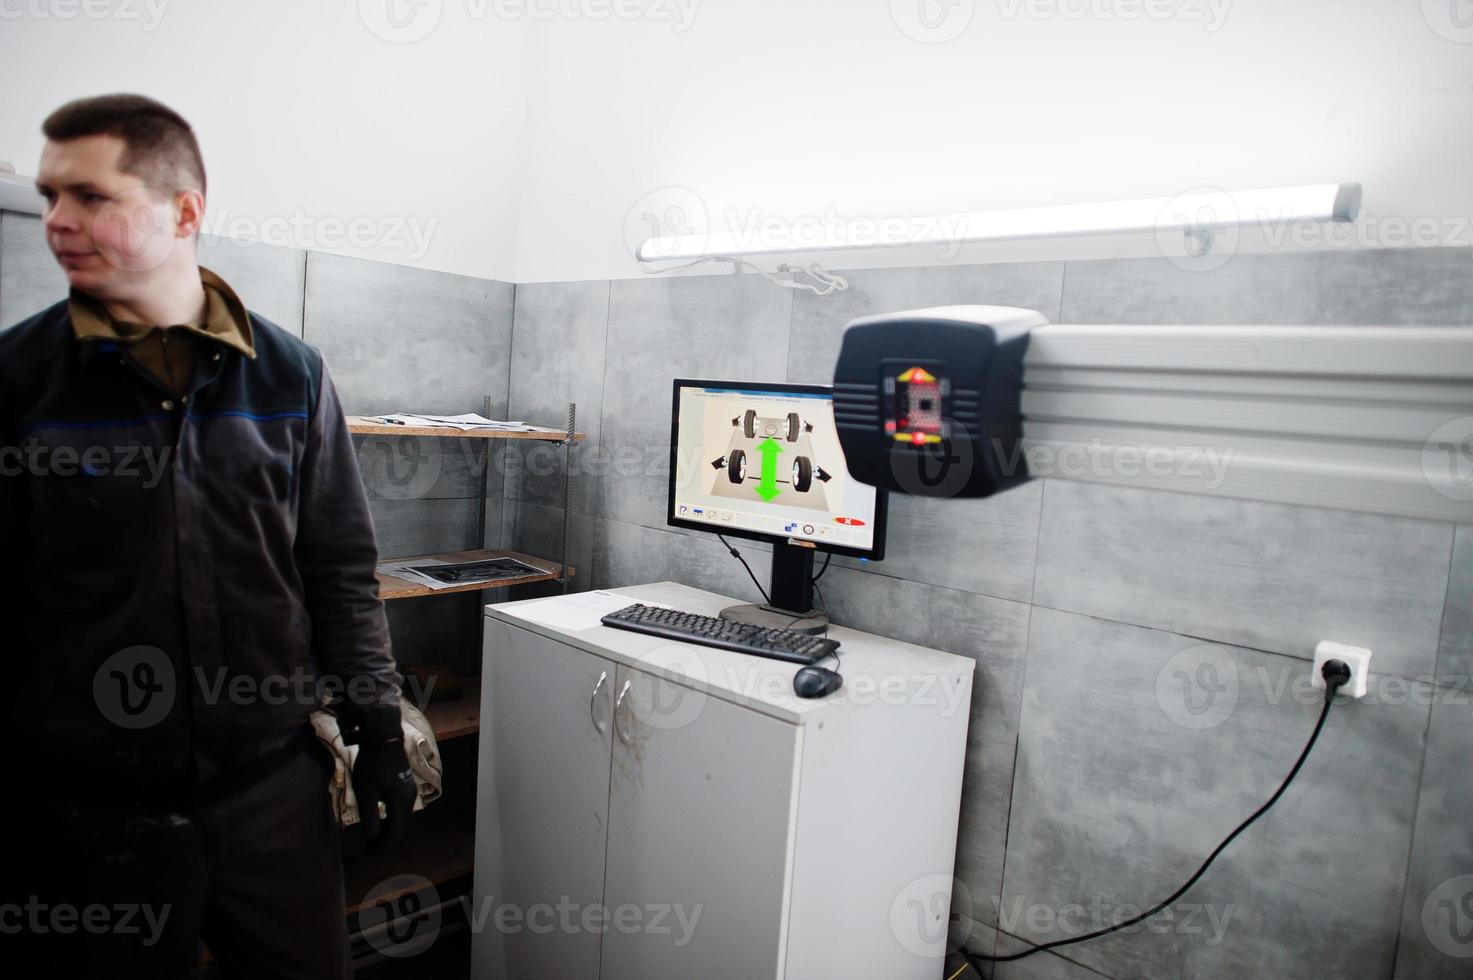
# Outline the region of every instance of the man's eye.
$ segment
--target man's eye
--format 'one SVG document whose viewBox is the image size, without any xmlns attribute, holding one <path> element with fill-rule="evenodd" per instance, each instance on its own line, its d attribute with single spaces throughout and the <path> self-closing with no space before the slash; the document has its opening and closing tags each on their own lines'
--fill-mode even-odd
<svg viewBox="0 0 1473 980">
<path fill-rule="evenodd" d="M 105 195 L 92 193 L 87 193 L 82 195 L 84 202 L 90 204 L 98 204 L 106 202 L 109 198 Z"/>
</svg>

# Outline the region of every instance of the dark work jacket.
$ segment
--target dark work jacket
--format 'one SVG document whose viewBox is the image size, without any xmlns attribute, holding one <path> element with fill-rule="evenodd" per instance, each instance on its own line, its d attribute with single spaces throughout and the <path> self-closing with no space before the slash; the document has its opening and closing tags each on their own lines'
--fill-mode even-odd
<svg viewBox="0 0 1473 980">
<path fill-rule="evenodd" d="M 297 742 L 326 677 L 348 686 L 345 723 L 361 714 L 398 733 L 398 682 L 374 571 L 377 555 L 370 514 L 341 408 L 319 352 L 271 323 L 251 313 L 256 358 L 219 344 L 202 350 L 190 394 L 180 399 L 133 362 L 114 340 L 75 338 L 66 301 L 0 333 L 0 634 L 5 646 L 0 701 L 6 724 L 4 751 L 41 781 L 165 792 L 224 782 Z"/>
</svg>

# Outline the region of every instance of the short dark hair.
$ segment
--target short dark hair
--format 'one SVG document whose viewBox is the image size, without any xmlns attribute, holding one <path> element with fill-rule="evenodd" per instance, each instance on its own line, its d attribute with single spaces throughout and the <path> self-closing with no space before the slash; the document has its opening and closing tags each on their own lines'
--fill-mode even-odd
<svg viewBox="0 0 1473 980">
<path fill-rule="evenodd" d="M 140 176 L 153 188 L 172 192 L 196 185 L 203 195 L 206 185 L 205 168 L 197 140 L 191 126 L 179 113 L 156 100 L 137 94 L 112 94 L 74 100 L 55 110 L 43 121 L 42 132 L 51 141 L 65 141 L 89 136 L 104 135 L 119 137 L 127 144 L 118 166 L 122 171 Z"/>
</svg>

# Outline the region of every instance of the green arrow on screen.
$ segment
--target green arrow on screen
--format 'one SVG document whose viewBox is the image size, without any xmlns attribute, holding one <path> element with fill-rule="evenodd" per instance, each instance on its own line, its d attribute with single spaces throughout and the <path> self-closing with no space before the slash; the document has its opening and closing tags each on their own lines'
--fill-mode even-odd
<svg viewBox="0 0 1473 980">
<path fill-rule="evenodd" d="M 781 493 L 776 484 L 777 464 L 777 457 L 782 451 L 781 447 L 773 438 L 769 437 L 758 445 L 758 450 L 761 455 L 761 478 L 756 492 L 765 500 L 769 502 Z"/>
</svg>

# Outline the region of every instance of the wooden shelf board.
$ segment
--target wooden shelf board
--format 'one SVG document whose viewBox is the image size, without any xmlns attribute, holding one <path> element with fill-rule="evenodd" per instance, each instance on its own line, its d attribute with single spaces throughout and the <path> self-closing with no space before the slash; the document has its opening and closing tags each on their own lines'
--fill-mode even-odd
<svg viewBox="0 0 1473 980">
<path fill-rule="evenodd" d="M 372 421 L 364 416 L 347 416 L 348 430 L 354 434 L 410 436 L 439 436 L 455 438 L 523 440 L 562 442 L 566 441 L 566 431 L 539 427 L 529 432 L 497 430 L 493 429 L 465 430 L 439 427 L 390 424 Z M 582 433 L 575 433 L 573 441 L 583 441 L 587 436 Z"/>
<path fill-rule="evenodd" d="M 480 727 L 480 678 L 466 678 L 464 695 L 460 698 L 432 703 L 422 710 L 430 724 L 436 740 L 440 742 L 478 732 Z"/>
<path fill-rule="evenodd" d="M 346 914 L 352 916 L 364 907 L 363 898 L 380 883 L 398 875 L 417 875 L 439 885 L 472 872 L 474 849 L 474 825 L 465 814 L 452 809 L 440 810 L 433 804 L 412 816 L 408 832 L 395 849 L 386 854 L 353 854 L 344 861 Z M 376 896 L 376 902 L 389 901 L 415 889 L 407 888 L 395 892 L 389 891 Z"/>
<path fill-rule="evenodd" d="M 461 552 L 397 559 L 393 561 L 436 559 L 449 562 L 462 562 L 502 557 L 509 557 L 544 570 L 541 574 L 520 576 L 435 590 L 416 582 L 409 581 L 379 570 L 377 576 L 380 587 L 380 595 L 385 601 L 431 595 L 441 595 L 494 589 L 557 580 L 559 565 L 554 562 L 506 549 L 479 549 Z M 571 565 L 567 571 L 570 577 L 575 573 Z"/>
</svg>

